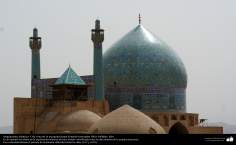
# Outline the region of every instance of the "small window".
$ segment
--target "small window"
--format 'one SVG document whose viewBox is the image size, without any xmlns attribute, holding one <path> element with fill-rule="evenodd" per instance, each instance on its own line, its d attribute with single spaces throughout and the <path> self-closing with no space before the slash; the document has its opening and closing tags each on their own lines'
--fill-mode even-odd
<svg viewBox="0 0 236 145">
<path fill-rule="evenodd" d="M 180 118 L 180 120 L 186 120 L 186 117 L 183 115 L 181 115 Z"/>
<path fill-rule="evenodd" d="M 163 117 L 165 126 L 169 126 L 169 120 L 167 116 L 165 116 Z"/>
<path fill-rule="evenodd" d="M 194 125 L 194 116 L 189 116 L 189 125 L 192 126 Z"/>
<path fill-rule="evenodd" d="M 176 115 L 172 115 L 171 118 L 173 120 L 177 120 L 177 119 Z"/>
</svg>

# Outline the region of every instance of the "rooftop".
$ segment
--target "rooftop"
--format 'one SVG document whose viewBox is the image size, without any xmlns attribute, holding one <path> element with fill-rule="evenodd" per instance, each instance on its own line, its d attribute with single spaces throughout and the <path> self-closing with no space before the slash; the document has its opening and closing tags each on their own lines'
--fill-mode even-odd
<svg viewBox="0 0 236 145">
<path fill-rule="evenodd" d="M 84 85 L 86 84 L 82 78 L 81 80 L 81 77 L 77 75 L 75 71 L 69 66 L 66 71 L 62 74 L 60 78 L 59 77 L 55 83 L 55 85 Z"/>
</svg>

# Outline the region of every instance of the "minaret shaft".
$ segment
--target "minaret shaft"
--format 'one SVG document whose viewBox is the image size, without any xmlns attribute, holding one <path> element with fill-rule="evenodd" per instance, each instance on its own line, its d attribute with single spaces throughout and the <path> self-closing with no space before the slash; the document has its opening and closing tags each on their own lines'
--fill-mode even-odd
<svg viewBox="0 0 236 145">
<path fill-rule="evenodd" d="M 36 28 L 34 28 L 33 33 L 33 37 L 30 37 L 29 40 L 29 45 L 32 51 L 32 55 L 31 68 L 31 77 L 32 81 L 34 79 L 40 79 L 41 75 L 40 77 L 40 57 L 41 41 L 41 37 L 38 37 L 38 32 Z"/>
<path fill-rule="evenodd" d="M 96 20 L 95 27 L 95 29 L 92 29 L 92 40 L 94 44 L 94 63 L 93 68 L 94 72 L 95 88 L 95 99 L 99 101 L 105 100 L 104 99 L 104 80 L 103 67 L 102 44 L 102 43 L 104 39 L 104 30 L 102 29 L 100 29 L 100 21 L 98 20 Z"/>
<path fill-rule="evenodd" d="M 41 73 L 40 66 L 40 53 L 39 49 L 34 49 L 36 50 L 32 50 L 32 60 L 31 64 L 32 62 L 31 67 L 31 78 L 34 79 L 39 79 L 41 78 L 41 74 L 39 73 Z"/>
<path fill-rule="evenodd" d="M 40 57 L 41 41 L 41 37 L 38 37 L 38 32 L 36 28 L 34 28 L 33 31 L 33 36 L 29 38 L 29 45 L 32 51 L 31 66 L 31 97 L 34 98 L 38 96 L 38 95 L 36 90 L 38 89 L 34 86 L 34 80 L 39 79 L 41 78 L 40 61 Z"/>
</svg>

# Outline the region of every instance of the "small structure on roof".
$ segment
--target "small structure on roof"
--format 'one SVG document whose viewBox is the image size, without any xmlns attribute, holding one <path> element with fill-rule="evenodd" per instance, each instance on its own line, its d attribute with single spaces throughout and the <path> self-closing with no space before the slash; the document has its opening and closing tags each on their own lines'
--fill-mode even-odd
<svg viewBox="0 0 236 145">
<path fill-rule="evenodd" d="M 53 86 L 52 84 L 53 90 L 53 99 L 58 100 L 76 100 L 85 101 L 88 99 L 87 92 L 88 86 L 80 76 L 69 66 L 66 71 L 62 74 L 60 78 L 59 77 Z"/>
</svg>

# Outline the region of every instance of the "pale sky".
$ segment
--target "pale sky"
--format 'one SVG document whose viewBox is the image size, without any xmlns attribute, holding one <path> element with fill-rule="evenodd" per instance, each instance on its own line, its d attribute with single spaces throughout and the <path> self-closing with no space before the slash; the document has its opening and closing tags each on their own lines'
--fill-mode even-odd
<svg viewBox="0 0 236 145">
<path fill-rule="evenodd" d="M 236 49 L 236 0 L 115 0 L 26 0 L 0 0 L 0 106 L 0 126 L 7 126 L 13 124 L 13 97 L 30 97 L 31 61 L 31 51 L 28 45 L 28 37 L 32 36 L 32 28 L 37 27 L 42 38 L 41 61 L 41 76 L 44 78 L 59 77 L 70 64 L 79 75 L 83 75 L 92 74 L 93 50 L 92 43 L 90 39 L 90 31 L 94 26 L 95 19 L 99 18 L 101 21 L 101 25 L 105 30 L 105 40 L 103 45 L 105 51 L 116 41 L 138 24 L 138 14 L 141 13 L 143 26 L 163 40 L 177 52 L 183 61 L 186 67 L 188 75 L 187 100 L 187 112 L 192 113 L 199 113 L 201 118 L 207 118 L 212 122 L 223 122 L 236 124 Z"/>
</svg>

